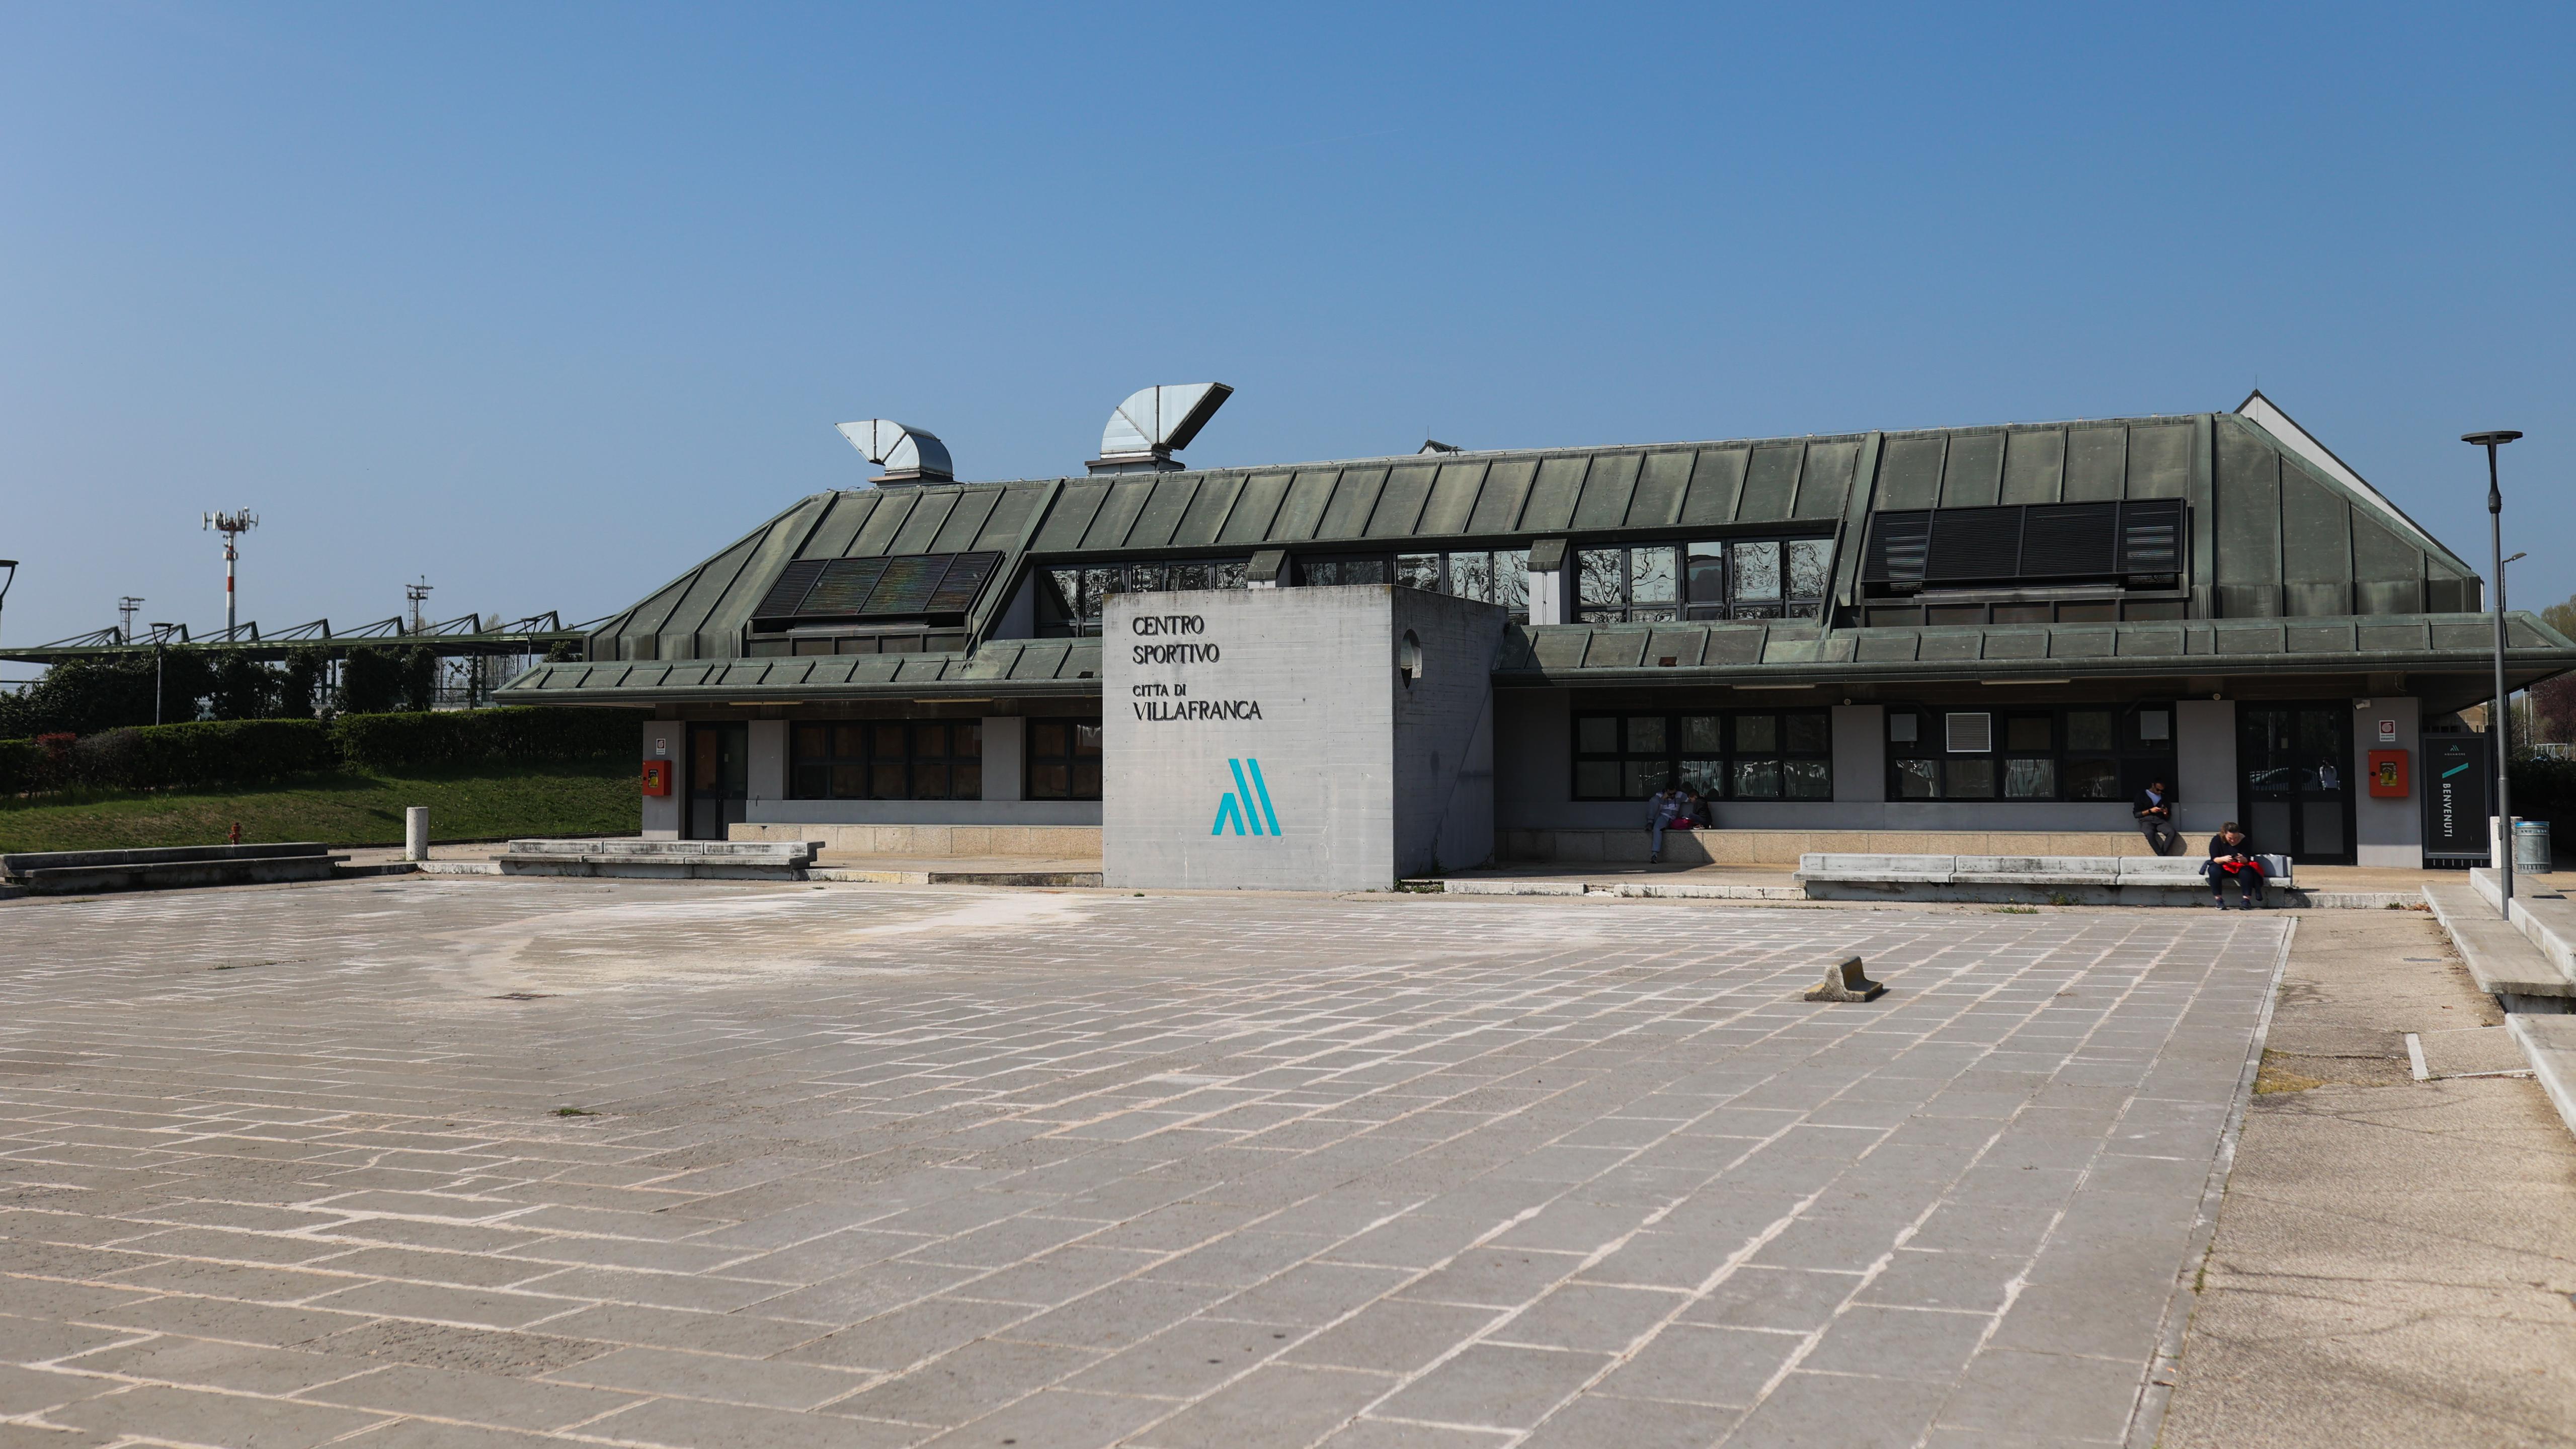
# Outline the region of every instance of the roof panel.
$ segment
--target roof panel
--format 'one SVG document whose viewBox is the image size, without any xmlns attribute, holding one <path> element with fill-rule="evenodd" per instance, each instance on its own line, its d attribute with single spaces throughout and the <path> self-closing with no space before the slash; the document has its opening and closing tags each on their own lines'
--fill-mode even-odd
<svg viewBox="0 0 2576 1449">
<path fill-rule="evenodd" d="M 1536 460 L 1523 458 L 1494 461 L 1485 475 L 1467 525 L 1467 532 L 1478 535 L 1506 534 L 1517 531 L 1538 467 Z"/>
<path fill-rule="evenodd" d="M 1112 479 L 1109 492 L 1083 536 L 1081 547 L 1085 549 L 1122 549 L 1130 546 L 1130 536 L 1144 507 L 1161 480 L 1151 475 L 1139 476 L 1129 475 Z"/>
<path fill-rule="evenodd" d="M 976 547 L 984 550 L 999 549 L 1008 551 L 1017 549 L 1038 508 L 1053 495 L 1056 485 L 1051 483 L 1015 484 L 1001 490 L 999 503 L 976 541 Z"/>
<path fill-rule="evenodd" d="M 887 548 L 887 552 L 894 554 L 913 554 L 926 553 L 958 503 L 959 490 L 940 488 L 923 490 L 912 511 Z"/>
<path fill-rule="evenodd" d="M 1750 450 L 1740 447 L 1699 449 L 1679 521 L 1684 526 L 1718 525 L 1735 521 Z"/>
<path fill-rule="evenodd" d="M 1485 460 L 1440 464 L 1436 479 L 1416 527 L 1420 533 L 1427 535 L 1452 535 L 1466 532 L 1489 466 Z"/>
<path fill-rule="evenodd" d="M 1839 519 L 1847 505 L 1860 446 L 1860 440 L 1810 441 L 1799 479 L 1793 516 L 1803 520 Z"/>
<path fill-rule="evenodd" d="M 1939 507 L 1990 507 L 1999 501 L 2006 436 L 2002 430 L 1989 429 L 1951 435 L 1940 486 Z"/>
<path fill-rule="evenodd" d="M 2060 501 L 2066 446 L 2065 430 L 2059 428 L 2019 428 L 2008 430 L 2000 502 L 2006 504 L 2050 503 Z"/>
<path fill-rule="evenodd" d="M 1580 668 L 1600 668 L 1632 669 L 1639 666 L 1649 634 L 1648 630 L 1616 627 L 1592 631 Z"/>
<path fill-rule="evenodd" d="M 1298 542 L 1314 538 L 1340 474 L 1339 468 L 1299 469 L 1291 483 L 1268 533 L 1268 540 L 1274 542 Z"/>
<path fill-rule="evenodd" d="M 1642 456 L 1634 451 L 1596 454 L 1584 479 L 1570 526 L 1579 531 L 1605 530 L 1620 527 L 1626 520 Z"/>
<path fill-rule="evenodd" d="M 1592 462 L 1588 455 L 1543 458 L 1523 512 L 1519 531 L 1534 533 L 1555 532 L 1569 528 L 1584 476 Z"/>
<path fill-rule="evenodd" d="M 877 505 L 870 513 L 846 554 L 851 557 L 877 556 L 889 553 L 892 539 L 919 500 L 918 490 L 901 488 L 882 492 Z"/>
<path fill-rule="evenodd" d="M 1003 490 L 996 488 L 975 488 L 962 491 L 946 523 L 941 527 L 928 546 L 932 552 L 957 553 L 972 551 L 986 524 L 1003 496 Z"/>
<path fill-rule="evenodd" d="M 1787 522 L 1791 514 L 1804 447 L 1792 442 L 1757 446 L 1752 452 L 1735 521 L 1746 523 Z"/>
<path fill-rule="evenodd" d="M 1390 471 L 1383 467 L 1355 467 L 1344 470 L 1312 536 L 1319 540 L 1349 540 L 1364 536 L 1368 520 Z"/>
<path fill-rule="evenodd" d="M 2191 471 L 2191 451 L 2194 427 L 2188 420 L 2174 423 L 2134 427 L 2129 431 L 2126 499 L 2184 499 L 2188 495 Z"/>
<path fill-rule="evenodd" d="M 1644 455 L 1624 523 L 1630 527 L 1661 527 L 1673 525 L 1678 519 L 1697 453 L 1693 449 L 1662 449 Z"/>
<path fill-rule="evenodd" d="M 826 515 L 809 536 L 799 557 L 819 559 L 839 557 L 848 549 L 878 498 L 875 490 L 835 493 L 833 503 Z"/>
<path fill-rule="evenodd" d="M 2068 429 L 2062 502 L 2119 501 L 2125 489 L 2127 430 L 2124 426 L 2091 426 Z"/>
<path fill-rule="evenodd" d="M 1034 544 L 1036 550 L 1042 552 L 1070 551 L 1078 547 L 1109 492 L 1109 479 L 1070 479 L 1063 484 Z"/>
<path fill-rule="evenodd" d="M 1283 503 L 1293 475 L 1287 470 L 1272 470 L 1249 474 L 1219 533 L 1220 543 L 1255 544 L 1272 538 L 1276 516 Z"/>
<path fill-rule="evenodd" d="M 1198 547 L 1214 543 L 1243 489 L 1246 474 L 1228 472 L 1209 475 L 1200 483 L 1169 540 L 1173 546 Z"/>
<path fill-rule="evenodd" d="M 1884 441 L 1879 471 L 1879 480 L 1873 507 L 1880 510 L 1910 510 L 1931 508 L 1941 502 L 1946 435 L 1938 434 L 1889 435 Z"/>
<path fill-rule="evenodd" d="M 1397 465 L 1388 474 L 1366 523 L 1365 534 L 1373 538 L 1407 537 L 1415 534 L 1433 483 L 1439 471 L 1436 463 Z"/>
<path fill-rule="evenodd" d="M 1127 546 L 1138 548 L 1161 548 L 1169 545 L 1201 484 L 1200 474 L 1178 473 L 1158 479 L 1127 540 Z"/>
</svg>

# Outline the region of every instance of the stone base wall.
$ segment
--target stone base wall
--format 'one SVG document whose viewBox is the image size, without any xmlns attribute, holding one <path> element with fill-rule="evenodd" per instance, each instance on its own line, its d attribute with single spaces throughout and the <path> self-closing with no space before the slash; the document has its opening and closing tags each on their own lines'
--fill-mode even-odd
<svg viewBox="0 0 2576 1449">
<path fill-rule="evenodd" d="M 863 825 L 841 824 L 737 823 L 728 827 L 728 839 L 743 841 L 786 840 L 820 841 L 832 856 L 884 856 L 918 858 L 969 858 L 1002 857 L 1097 860 L 1101 852 L 1101 832 L 1098 826 Z"/>
<path fill-rule="evenodd" d="M 1813 852 L 1892 854 L 2063 856 L 2152 856 L 2143 836 L 2135 832 L 1918 832 L 1721 829 L 1666 833 L 1663 861 L 1679 865 L 1797 865 L 1800 855 Z M 1645 863 L 1650 836 L 1640 828 L 1624 830 L 1554 829 L 1507 829 L 1499 833 L 1499 861 L 1567 863 Z M 2186 854 L 2197 850 L 2198 843 L 2186 838 L 2181 847 Z"/>
</svg>

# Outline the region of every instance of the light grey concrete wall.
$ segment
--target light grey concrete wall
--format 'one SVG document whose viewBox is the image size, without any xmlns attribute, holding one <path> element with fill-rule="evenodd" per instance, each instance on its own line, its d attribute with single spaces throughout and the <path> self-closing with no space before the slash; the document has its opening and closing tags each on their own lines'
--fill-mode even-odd
<svg viewBox="0 0 2576 1449">
<path fill-rule="evenodd" d="M 2224 700 L 2185 700 L 2177 702 L 2176 735 L 2178 778 L 2170 782 L 2178 793 L 2174 818 L 2187 850 L 2198 848 L 2228 820 L 2234 818 L 2239 807 L 2236 702 Z"/>
<path fill-rule="evenodd" d="M 2356 703 L 2354 723 L 2354 753 L 2349 776 L 2355 792 L 2356 858 L 2359 865 L 2420 869 L 2423 861 L 2422 795 L 2419 701 L 2410 697 L 2376 697 Z M 2404 749 L 2408 755 L 2409 794 L 2403 798 L 2376 798 L 2370 795 L 2369 755 L 2374 749 Z M 2382 740 L 2379 733 L 2383 720 L 2394 726 L 2393 739 Z"/>
<path fill-rule="evenodd" d="M 646 721 L 642 727 L 641 760 L 668 760 L 674 773 L 670 795 L 641 797 L 641 835 L 653 839 L 676 839 L 680 835 L 687 790 L 685 748 L 686 724 L 676 721 Z"/>
<path fill-rule="evenodd" d="M 1365 890 L 1394 880 L 1391 590 L 1387 585 L 1242 591 L 1175 591 L 1111 596 L 1103 625 L 1104 803 L 1103 868 L 1107 885 Z M 1252 781 L 1257 773 L 1278 823 L 1270 830 Z M 1228 801 L 1244 815 L 1243 832 L 1236 834 Z"/>
<path fill-rule="evenodd" d="M 1024 790 L 1025 721 L 1017 716 L 985 717 L 981 722 L 982 776 L 982 799 L 988 802 L 1017 802 Z"/>
<path fill-rule="evenodd" d="M 747 803 L 745 821 L 754 823 L 877 825 L 1100 825 L 1102 818 L 1101 801 L 952 800 L 948 801 L 864 800 L 754 800 Z"/>
<path fill-rule="evenodd" d="M 1484 859 L 1492 848 L 1490 670 L 1503 623 L 1502 611 L 1468 601 L 1377 585 L 1257 591 L 1174 592 L 1114 596 L 1104 619 L 1104 873 L 1110 885 L 1380 890 L 1445 856 Z M 1422 653 L 1422 674 L 1408 690 L 1397 668 L 1408 628 Z M 1226 806 L 1245 812 L 1240 834 Z"/>
<path fill-rule="evenodd" d="M 755 720 L 748 723 L 747 795 L 750 800 L 784 800 L 788 793 L 788 723 L 783 720 Z"/>
<path fill-rule="evenodd" d="M 1490 679 L 1508 614 L 1497 607 L 1420 590 L 1392 590 L 1391 640 L 1396 646 L 1393 696 L 1395 868 L 1399 876 L 1474 868 L 1493 858 L 1495 842 L 1493 696 Z M 1400 669 L 1406 639 L 1417 640 L 1423 669 L 1409 681 Z"/>
<path fill-rule="evenodd" d="M 1884 707 L 1877 705 L 1836 706 L 1831 709 L 1833 793 L 1835 803 L 1884 803 L 1886 794 L 1886 728 Z"/>
<path fill-rule="evenodd" d="M 1033 569 L 1022 580 L 1020 585 L 996 618 L 989 637 L 1000 639 L 1024 639 L 1036 637 L 1036 590 L 1040 587 L 1038 571 Z"/>
</svg>

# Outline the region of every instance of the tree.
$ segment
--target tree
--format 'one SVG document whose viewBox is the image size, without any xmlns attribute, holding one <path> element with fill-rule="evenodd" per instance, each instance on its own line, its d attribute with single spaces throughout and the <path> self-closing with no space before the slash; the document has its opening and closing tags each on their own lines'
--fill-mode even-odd
<svg viewBox="0 0 2576 1449">
<path fill-rule="evenodd" d="M 226 652 L 213 669 L 213 686 L 208 704 L 214 718 L 222 720 L 273 718 L 279 693 L 279 676 L 268 666 L 237 652 Z"/>
<path fill-rule="evenodd" d="M 303 646 L 290 652 L 280 672 L 278 683 L 278 714 L 287 718 L 313 718 L 323 702 L 323 685 L 328 675 L 329 657 L 327 652 L 317 646 Z"/>
<path fill-rule="evenodd" d="M 441 660 L 436 651 L 426 646 L 414 646 L 405 653 L 402 663 L 404 708 L 414 712 L 426 712 L 433 708 Z"/>
<path fill-rule="evenodd" d="M 387 713 L 402 708 L 406 691 L 404 662 L 399 652 L 371 646 L 352 648 L 342 660 L 339 688 L 334 701 L 337 712 L 345 714 Z"/>
<path fill-rule="evenodd" d="M 2576 639 L 2576 596 L 2566 601 L 2548 606 L 2540 611 L 2541 619 L 2559 634 Z"/>
</svg>

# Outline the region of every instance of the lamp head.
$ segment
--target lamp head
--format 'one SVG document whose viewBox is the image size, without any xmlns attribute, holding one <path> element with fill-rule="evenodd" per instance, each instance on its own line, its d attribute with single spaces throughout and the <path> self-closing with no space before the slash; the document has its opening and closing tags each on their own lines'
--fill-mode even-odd
<svg viewBox="0 0 2576 1449">
<path fill-rule="evenodd" d="M 2510 430 L 2496 430 L 2462 435 L 2462 441 L 2473 445 L 2493 447 L 2512 442 L 2525 436 L 2520 431 Z"/>
</svg>

